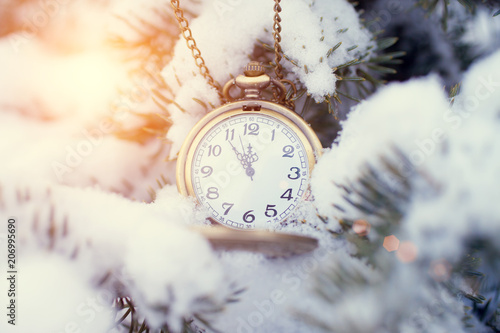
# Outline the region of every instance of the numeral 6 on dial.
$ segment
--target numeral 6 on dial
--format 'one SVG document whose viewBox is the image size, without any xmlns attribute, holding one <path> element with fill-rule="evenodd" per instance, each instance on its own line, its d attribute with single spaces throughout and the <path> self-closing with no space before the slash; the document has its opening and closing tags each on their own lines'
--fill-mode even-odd
<svg viewBox="0 0 500 333">
<path fill-rule="evenodd" d="M 247 223 L 251 223 L 255 220 L 255 216 L 252 214 L 250 213 L 254 211 L 253 210 L 249 210 L 251 211 L 247 211 L 243 216 L 243 221 Z"/>
</svg>

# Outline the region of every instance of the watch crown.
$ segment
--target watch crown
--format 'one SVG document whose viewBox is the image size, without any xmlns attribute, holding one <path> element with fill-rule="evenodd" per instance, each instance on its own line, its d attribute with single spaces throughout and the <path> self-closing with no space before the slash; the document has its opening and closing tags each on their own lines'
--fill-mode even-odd
<svg viewBox="0 0 500 333">
<path fill-rule="evenodd" d="M 251 61 L 245 66 L 244 73 L 246 76 L 253 77 L 259 76 L 265 74 L 265 70 L 261 63 L 256 61 Z"/>
</svg>

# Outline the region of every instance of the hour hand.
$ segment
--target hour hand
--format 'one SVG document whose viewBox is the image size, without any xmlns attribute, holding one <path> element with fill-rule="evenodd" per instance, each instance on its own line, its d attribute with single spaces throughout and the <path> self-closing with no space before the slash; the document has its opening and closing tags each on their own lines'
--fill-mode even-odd
<svg viewBox="0 0 500 333">
<path fill-rule="evenodd" d="M 258 156 L 257 153 L 252 151 L 253 147 L 249 143 L 247 150 L 248 148 L 248 153 L 244 155 L 248 156 L 248 161 L 251 163 L 253 163 L 257 161 L 258 160 Z"/>
<path fill-rule="evenodd" d="M 253 147 L 249 144 L 247 149 L 249 153 L 245 153 L 243 157 L 244 157 L 244 162 L 242 160 L 242 164 L 244 163 L 244 166 L 246 173 L 251 179 L 253 182 L 253 177 L 255 173 L 255 169 L 252 167 L 252 163 L 256 162 L 258 159 L 258 157 L 256 153 L 252 151 Z"/>
</svg>

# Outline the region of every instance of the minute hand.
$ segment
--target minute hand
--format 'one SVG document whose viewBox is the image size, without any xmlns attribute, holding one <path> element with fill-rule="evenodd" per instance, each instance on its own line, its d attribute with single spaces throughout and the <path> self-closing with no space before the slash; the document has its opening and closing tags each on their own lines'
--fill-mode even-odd
<svg viewBox="0 0 500 333">
<path fill-rule="evenodd" d="M 251 166 L 251 161 L 250 163 L 248 154 L 243 154 L 238 151 L 232 143 L 233 142 L 229 141 L 233 151 L 235 152 L 236 156 L 245 170 L 245 172 L 251 179 L 253 182 L 253 175 L 255 172 L 253 168 Z M 242 147 L 244 149 L 243 144 Z M 241 137 L 240 140 L 241 142 Z"/>
<path fill-rule="evenodd" d="M 230 144 L 238 159 L 245 170 L 245 172 L 251 179 L 253 182 L 253 175 L 255 174 L 255 170 L 252 167 L 252 163 L 258 160 L 258 156 L 254 152 L 250 151 L 253 149 L 249 143 L 248 150 L 248 154 L 246 153 L 243 154 L 238 151 L 231 141 L 229 141 Z M 241 136 L 240 139 L 240 143 L 242 144 L 243 152 L 245 152 L 245 149 L 242 142 L 241 141 Z"/>
<path fill-rule="evenodd" d="M 242 156 L 244 156 L 239 152 L 238 151 L 232 143 L 233 142 L 229 141 L 230 145 L 231 145 L 232 149 L 235 153 L 238 159 L 239 160 L 241 161 L 242 160 Z"/>
</svg>

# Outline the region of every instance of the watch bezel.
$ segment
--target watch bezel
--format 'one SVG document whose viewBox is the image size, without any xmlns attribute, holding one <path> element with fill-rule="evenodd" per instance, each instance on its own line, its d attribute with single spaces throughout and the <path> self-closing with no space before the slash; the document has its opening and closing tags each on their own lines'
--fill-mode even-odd
<svg viewBox="0 0 500 333">
<path fill-rule="evenodd" d="M 287 108 L 281 105 L 272 102 L 260 100 L 244 100 L 229 103 L 217 108 L 210 112 L 197 122 L 195 126 L 191 129 L 184 142 L 179 152 L 176 167 L 176 179 L 178 191 L 185 196 L 192 196 L 198 201 L 195 194 L 191 177 L 191 167 L 194 154 L 198 145 L 202 140 L 206 133 L 216 124 L 226 119 L 242 114 L 252 114 L 257 115 L 262 114 L 273 117 L 284 123 L 292 129 L 303 143 L 305 148 L 309 164 L 309 172 L 311 173 L 318 159 L 321 155 L 323 149 L 319 140 L 312 128 L 299 115 Z M 248 105 L 252 105 L 249 111 L 246 110 Z"/>
</svg>

